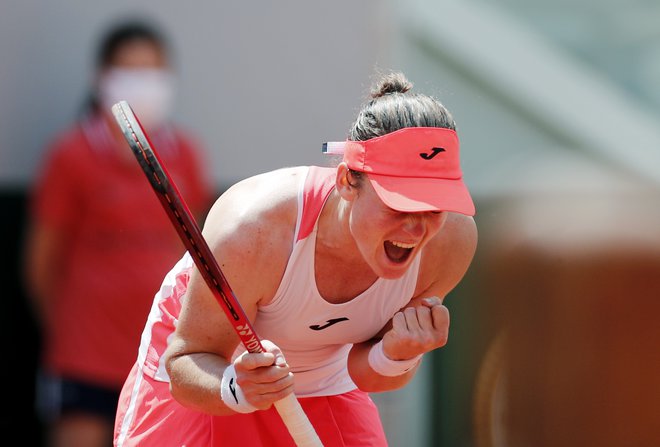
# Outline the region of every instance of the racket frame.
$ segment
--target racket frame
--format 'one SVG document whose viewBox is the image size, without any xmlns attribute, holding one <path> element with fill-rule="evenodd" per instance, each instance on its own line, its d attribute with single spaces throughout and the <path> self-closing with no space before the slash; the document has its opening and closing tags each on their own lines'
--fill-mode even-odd
<svg viewBox="0 0 660 447">
<path fill-rule="evenodd" d="M 265 352 L 261 342 L 224 275 L 192 214 L 141 124 L 127 101 L 120 101 L 112 106 L 111 111 L 132 151 L 184 245 L 190 254 L 202 276 L 226 315 L 247 351 L 251 353 L 260 353 Z M 281 400 L 275 402 L 275 406 L 297 445 L 301 447 L 318 447 L 323 445 L 293 393 Z"/>
</svg>

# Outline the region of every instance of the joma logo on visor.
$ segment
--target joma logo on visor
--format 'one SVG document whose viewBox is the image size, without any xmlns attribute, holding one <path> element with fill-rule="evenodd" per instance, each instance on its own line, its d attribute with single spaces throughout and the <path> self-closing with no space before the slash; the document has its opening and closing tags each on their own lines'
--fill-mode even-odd
<svg viewBox="0 0 660 447">
<path fill-rule="evenodd" d="M 418 155 L 424 159 L 429 160 L 435 157 L 438 153 L 446 151 L 445 150 L 445 149 L 441 147 L 434 147 L 430 153 L 425 153 L 423 152 Z"/>
</svg>

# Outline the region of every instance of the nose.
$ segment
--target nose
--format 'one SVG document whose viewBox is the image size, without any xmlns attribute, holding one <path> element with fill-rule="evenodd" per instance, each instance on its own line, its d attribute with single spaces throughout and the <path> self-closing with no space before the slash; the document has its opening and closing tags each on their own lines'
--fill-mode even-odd
<svg viewBox="0 0 660 447">
<path fill-rule="evenodd" d="M 422 213 L 408 213 L 404 220 L 403 229 L 413 237 L 417 237 L 423 234 L 424 228 L 424 219 Z"/>
</svg>

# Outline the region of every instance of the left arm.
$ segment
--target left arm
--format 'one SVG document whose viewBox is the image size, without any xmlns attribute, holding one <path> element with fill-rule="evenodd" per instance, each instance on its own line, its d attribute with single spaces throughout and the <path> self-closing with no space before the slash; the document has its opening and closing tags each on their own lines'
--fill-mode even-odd
<svg viewBox="0 0 660 447">
<path fill-rule="evenodd" d="M 431 241 L 424 251 L 419 282 L 421 286 L 407 306 L 395 314 L 390 322 L 371 340 L 354 345 L 349 354 L 348 369 L 352 379 L 361 390 L 369 392 L 379 392 L 393 390 L 403 387 L 413 378 L 419 366 L 419 360 L 410 370 L 404 371 L 410 365 L 406 363 L 392 364 L 390 373 L 395 375 L 383 375 L 375 371 L 369 361 L 370 350 L 382 339 L 382 354 L 380 358 L 386 364 L 396 361 L 414 361 L 415 358 L 445 345 L 448 337 L 450 319 L 448 310 L 443 304 L 444 297 L 458 284 L 465 274 L 473 258 L 476 249 L 477 235 L 476 226 L 472 218 L 456 214 L 450 214 L 441 232 Z"/>
</svg>

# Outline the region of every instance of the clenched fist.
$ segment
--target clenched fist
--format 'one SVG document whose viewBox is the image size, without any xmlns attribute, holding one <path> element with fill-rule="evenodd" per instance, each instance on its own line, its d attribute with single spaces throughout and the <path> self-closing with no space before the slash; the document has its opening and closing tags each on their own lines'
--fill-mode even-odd
<svg viewBox="0 0 660 447">
<path fill-rule="evenodd" d="M 443 346 L 447 343 L 450 320 L 448 309 L 442 304 L 442 300 L 438 296 L 416 300 L 409 306 L 396 313 L 392 320 L 392 328 L 386 332 L 383 338 L 383 350 L 386 356 L 392 360 L 406 360 Z"/>
</svg>

